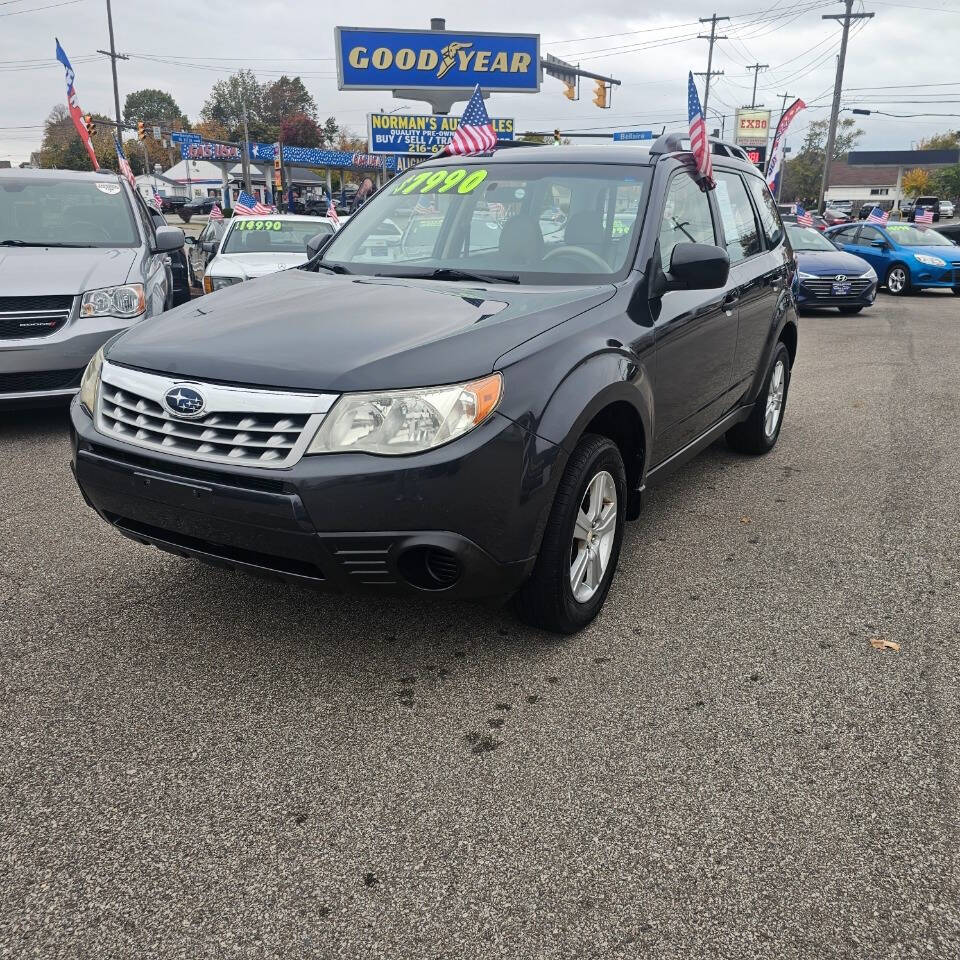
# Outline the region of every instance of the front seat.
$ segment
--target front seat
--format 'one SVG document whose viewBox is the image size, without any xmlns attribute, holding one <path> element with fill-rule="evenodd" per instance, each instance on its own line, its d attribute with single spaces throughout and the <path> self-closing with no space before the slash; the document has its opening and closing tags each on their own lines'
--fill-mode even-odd
<svg viewBox="0 0 960 960">
<path fill-rule="evenodd" d="M 570 216 L 565 227 L 564 236 L 565 244 L 584 247 L 595 252 L 600 252 L 605 238 L 600 214 L 594 211 L 584 210 Z"/>
<path fill-rule="evenodd" d="M 518 215 L 507 220 L 503 225 L 499 240 L 498 249 L 505 266 L 510 265 L 526 266 L 542 263 L 544 251 L 544 240 L 538 222 L 530 216 Z"/>
</svg>

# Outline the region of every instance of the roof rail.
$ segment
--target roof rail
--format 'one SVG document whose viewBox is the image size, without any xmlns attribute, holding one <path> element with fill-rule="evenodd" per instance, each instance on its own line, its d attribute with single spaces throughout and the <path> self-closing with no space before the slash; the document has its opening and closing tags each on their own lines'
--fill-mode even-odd
<svg viewBox="0 0 960 960">
<path fill-rule="evenodd" d="M 690 151 L 689 137 L 687 133 L 672 132 L 661 135 L 650 148 L 650 155 L 655 157 L 672 153 L 685 152 Z M 712 155 L 727 156 L 749 163 L 749 157 L 743 148 L 735 144 L 711 137 L 709 141 Z"/>
</svg>

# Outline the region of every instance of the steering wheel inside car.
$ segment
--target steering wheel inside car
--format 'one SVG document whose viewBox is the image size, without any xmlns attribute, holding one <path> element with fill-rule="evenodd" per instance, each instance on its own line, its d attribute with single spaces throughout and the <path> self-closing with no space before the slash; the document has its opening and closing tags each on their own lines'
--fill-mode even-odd
<svg viewBox="0 0 960 960">
<path fill-rule="evenodd" d="M 544 262 L 554 258 L 569 254 L 575 257 L 578 256 L 588 261 L 594 266 L 598 266 L 603 273 L 610 273 L 610 265 L 597 254 L 590 250 L 576 245 L 569 245 L 563 244 L 547 252 L 542 258 Z"/>
</svg>

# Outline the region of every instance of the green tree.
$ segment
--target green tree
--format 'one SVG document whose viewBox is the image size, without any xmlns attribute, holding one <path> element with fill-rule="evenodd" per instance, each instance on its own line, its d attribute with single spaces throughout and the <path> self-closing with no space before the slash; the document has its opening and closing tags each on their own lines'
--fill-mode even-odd
<svg viewBox="0 0 960 960">
<path fill-rule="evenodd" d="M 299 114 L 305 115 L 312 121 L 317 121 L 317 104 L 299 77 L 290 78 L 285 75 L 263 88 L 263 108 L 262 119 L 269 125 L 279 128 L 284 119 Z"/>
<path fill-rule="evenodd" d="M 339 131 L 339 127 L 334 117 L 328 117 L 323 125 L 322 132 L 324 145 L 332 145 L 337 139 Z"/>
<path fill-rule="evenodd" d="M 187 125 L 187 119 L 180 107 L 169 93 L 158 89 L 146 88 L 130 93 L 126 98 L 123 111 L 124 124 L 133 128 L 139 120 L 150 125 L 155 123 L 174 128 L 181 128 Z"/>
<path fill-rule="evenodd" d="M 943 168 L 936 172 L 932 178 L 931 187 L 932 192 L 943 198 L 949 198 L 953 199 L 960 198 L 960 164 L 956 164 L 949 167 Z"/>
<path fill-rule="evenodd" d="M 822 179 L 829 120 L 819 120 L 809 124 L 802 146 L 784 165 L 784 180 L 781 194 L 784 199 L 802 199 L 811 200 L 818 197 Z M 839 121 L 832 157 L 833 161 L 843 159 L 857 144 L 864 134 L 852 118 L 844 118 Z"/>
<path fill-rule="evenodd" d="M 243 136 L 243 109 L 246 105 L 249 131 L 252 140 L 275 140 L 274 132 L 264 120 L 264 87 L 250 70 L 241 70 L 227 78 L 216 82 L 201 111 L 201 120 L 208 124 L 218 124 L 228 132 L 229 139 L 238 140 Z"/>
<path fill-rule="evenodd" d="M 929 138 L 919 142 L 919 148 L 924 150 L 945 149 L 960 149 L 960 131 L 947 131 L 947 132 L 936 134 Z"/>
</svg>

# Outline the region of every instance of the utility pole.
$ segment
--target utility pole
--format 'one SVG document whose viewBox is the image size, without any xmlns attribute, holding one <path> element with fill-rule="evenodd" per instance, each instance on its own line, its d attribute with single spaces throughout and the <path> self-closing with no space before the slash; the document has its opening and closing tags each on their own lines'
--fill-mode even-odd
<svg viewBox="0 0 960 960">
<path fill-rule="evenodd" d="M 754 73 L 753 90 L 751 104 L 751 108 L 756 108 L 756 96 L 758 77 L 759 71 L 768 69 L 770 65 L 755 63 L 757 64 L 747 66 L 746 70 L 752 70 Z"/>
<path fill-rule="evenodd" d="M 821 19 L 842 21 L 843 27 L 840 51 L 838 59 L 834 90 L 825 153 L 823 174 L 819 196 L 817 210 L 822 210 L 826 191 L 828 186 L 833 151 L 835 145 L 844 71 L 850 24 L 852 20 L 871 19 L 874 13 L 852 13 L 853 0 L 845 0 L 845 12 L 841 15 L 823 15 Z"/>
<path fill-rule="evenodd" d="M 703 35 L 698 35 L 698 39 L 705 39 L 709 41 L 708 62 L 706 74 L 705 94 L 703 104 L 704 117 L 706 114 L 707 105 L 708 106 L 711 76 L 723 76 L 723 71 L 712 72 L 712 60 L 714 44 L 718 40 L 726 40 L 726 36 L 717 36 L 715 32 L 718 21 L 727 21 L 731 18 L 725 16 L 719 17 L 715 14 L 709 18 L 699 18 L 699 23 L 711 23 L 711 31 L 709 36 Z M 696 74 L 699 76 L 704 74 Z"/>
<path fill-rule="evenodd" d="M 110 0 L 106 0 L 110 47 L 110 51 L 100 50 L 96 51 L 111 58 L 111 63 L 118 139 L 122 139 L 121 133 L 123 121 L 121 113 L 118 84 L 117 65 L 117 59 L 128 60 L 127 56 L 117 54 L 115 49 L 114 30 L 113 26 L 111 4 Z"/>
<path fill-rule="evenodd" d="M 249 156 L 249 137 L 247 111 L 245 101 L 242 105 L 242 116 L 244 140 L 242 149 L 241 160 L 245 192 L 252 195 L 252 189 Z"/>
</svg>

